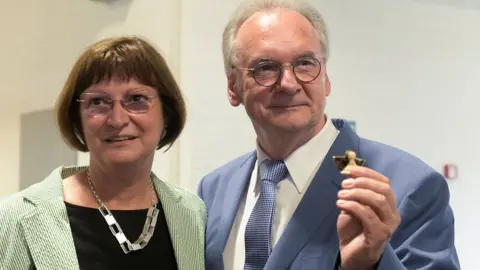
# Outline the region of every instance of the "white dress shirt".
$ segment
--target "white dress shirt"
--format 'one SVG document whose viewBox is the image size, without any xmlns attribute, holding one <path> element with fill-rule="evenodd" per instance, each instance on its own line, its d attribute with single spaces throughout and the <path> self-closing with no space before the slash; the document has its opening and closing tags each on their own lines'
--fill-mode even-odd
<svg viewBox="0 0 480 270">
<path fill-rule="evenodd" d="M 301 200 L 311 182 L 336 138 L 339 132 L 327 116 L 326 124 L 318 134 L 293 152 L 284 160 L 289 173 L 286 178 L 277 185 L 275 200 L 275 211 L 272 229 L 272 249 L 280 238 Z M 258 165 L 263 161 L 269 158 L 257 144 L 257 160 L 253 170 L 247 192 L 242 199 L 224 251 L 224 262 L 225 270 L 239 270 L 243 269 L 245 260 L 245 240 L 244 240 L 246 225 L 261 191 L 261 184 L 258 172 Z"/>
</svg>

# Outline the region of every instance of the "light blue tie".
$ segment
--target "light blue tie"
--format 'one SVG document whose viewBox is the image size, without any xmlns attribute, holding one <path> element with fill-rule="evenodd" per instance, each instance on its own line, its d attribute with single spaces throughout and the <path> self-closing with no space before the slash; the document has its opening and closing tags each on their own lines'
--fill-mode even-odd
<svg viewBox="0 0 480 270">
<path fill-rule="evenodd" d="M 285 178 L 288 172 L 286 165 L 281 161 L 266 160 L 260 164 L 261 186 L 261 191 L 252 213 L 247 224 L 245 234 L 245 246 L 246 256 L 244 270 L 259 270 L 263 269 L 272 250 L 272 223 L 274 215 L 276 185 Z"/>
</svg>

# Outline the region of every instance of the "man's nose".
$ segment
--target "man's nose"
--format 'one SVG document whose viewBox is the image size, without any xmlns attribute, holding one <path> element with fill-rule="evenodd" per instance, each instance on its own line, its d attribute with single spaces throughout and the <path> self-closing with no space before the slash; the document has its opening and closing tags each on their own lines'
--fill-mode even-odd
<svg viewBox="0 0 480 270">
<path fill-rule="evenodd" d="M 295 94 L 301 87 L 294 73 L 293 69 L 294 68 L 290 66 L 286 66 L 282 68 L 281 72 L 281 76 L 279 84 L 279 88 L 278 90 L 282 91 L 288 94 Z"/>
</svg>

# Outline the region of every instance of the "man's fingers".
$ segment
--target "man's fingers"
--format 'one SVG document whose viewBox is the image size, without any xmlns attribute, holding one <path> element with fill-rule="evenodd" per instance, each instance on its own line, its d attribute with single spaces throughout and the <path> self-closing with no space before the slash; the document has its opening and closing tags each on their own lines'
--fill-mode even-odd
<svg viewBox="0 0 480 270">
<path fill-rule="evenodd" d="M 365 206 L 369 206 L 378 216 L 382 222 L 387 222 L 393 216 L 392 209 L 389 204 L 388 200 L 383 194 L 377 193 L 371 190 L 367 189 L 357 188 L 352 189 L 345 189 L 340 191 L 338 195 L 340 199 L 348 201 L 355 201 Z"/>
<path fill-rule="evenodd" d="M 384 196 L 390 207 L 392 211 L 396 211 L 397 207 L 396 206 L 396 201 L 392 190 L 389 184 L 384 182 L 376 181 L 372 179 L 363 177 L 361 177 L 354 179 L 347 179 L 342 182 L 342 188 L 346 190 L 359 189 L 365 189 L 370 190 L 375 193 L 381 195 L 374 198 L 380 202 L 384 201 L 383 200 L 382 196 Z"/>
<path fill-rule="evenodd" d="M 342 210 L 338 217 L 337 222 L 337 229 L 339 236 L 340 244 L 343 246 L 348 244 L 353 239 L 358 236 L 359 233 L 363 232 L 363 228 L 361 223 L 352 215 Z"/>
<path fill-rule="evenodd" d="M 376 248 L 377 245 L 382 245 L 386 240 L 390 238 L 392 233 L 387 225 L 382 222 L 374 211 L 370 207 L 362 205 L 358 202 L 354 201 L 337 200 L 337 206 L 342 210 L 352 215 L 356 218 L 360 220 L 364 229 L 365 234 L 368 239 L 373 240 L 373 243 L 370 243 L 372 248 Z"/>
<path fill-rule="evenodd" d="M 355 166 L 351 169 L 351 173 L 352 177 L 362 177 L 369 178 L 385 183 L 389 184 L 390 180 L 384 175 L 376 171 L 366 167 L 359 166 Z"/>
</svg>

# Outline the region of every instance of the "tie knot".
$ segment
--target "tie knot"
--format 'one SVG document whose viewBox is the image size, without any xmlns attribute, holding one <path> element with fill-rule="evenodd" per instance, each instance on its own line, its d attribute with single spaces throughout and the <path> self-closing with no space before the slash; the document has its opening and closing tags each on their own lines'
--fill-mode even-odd
<svg viewBox="0 0 480 270">
<path fill-rule="evenodd" d="M 260 164 L 261 178 L 263 180 L 270 181 L 276 184 L 286 177 L 288 170 L 284 162 L 282 161 L 265 160 Z"/>
</svg>

